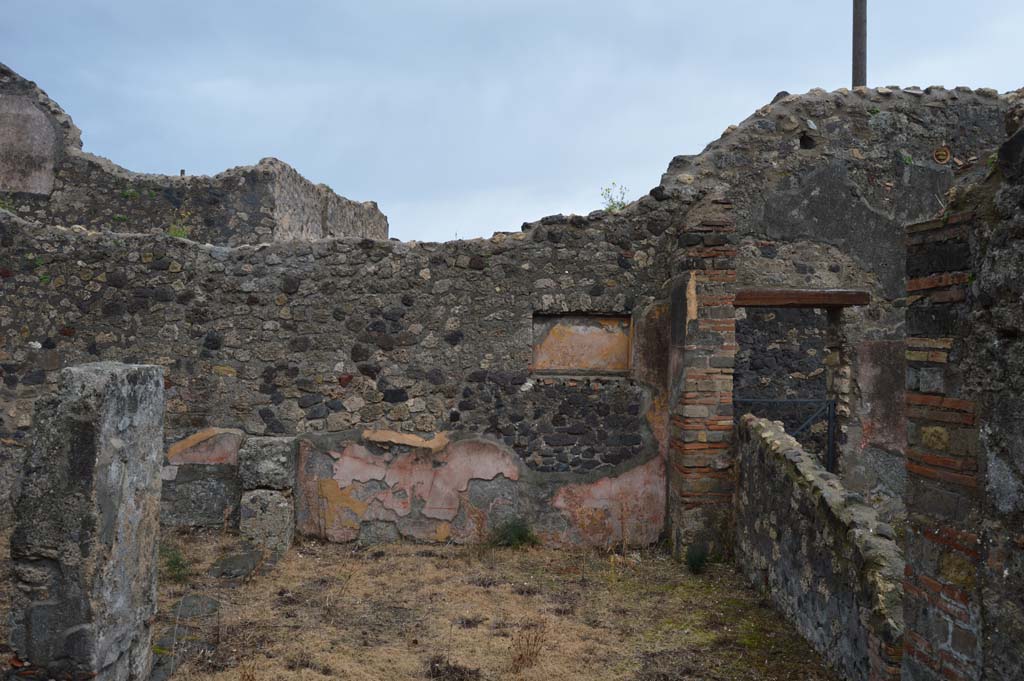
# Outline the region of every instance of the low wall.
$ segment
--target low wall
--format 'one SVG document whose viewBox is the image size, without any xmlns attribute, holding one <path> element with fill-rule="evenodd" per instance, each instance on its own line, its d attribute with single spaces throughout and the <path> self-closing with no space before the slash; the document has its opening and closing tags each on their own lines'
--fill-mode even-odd
<svg viewBox="0 0 1024 681">
<path fill-rule="evenodd" d="M 525 519 L 545 544 L 608 547 L 621 544 L 641 546 L 656 542 L 664 524 L 665 492 L 664 459 L 657 453 L 644 462 L 622 464 L 611 472 L 595 471 L 583 474 L 538 472 L 525 465 L 513 449 L 491 438 L 443 431 L 429 440 L 410 433 L 373 429 L 294 437 L 253 437 L 235 429 L 210 428 L 172 444 L 164 455 L 161 522 L 168 527 L 236 527 L 255 544 L 279 553 L 290 545 L 293 531 L 335 542 L 359 541 L 365 544 L 402 540 L 461 543 L 482 541 L 493 527 L 509 519 Z"/>
<path fill-rule="evenodd" d="M 331 541 L 372 543 L 400 540 L 467 543 L 483 540 L 494 526 L 514 518 L 525 520 L 545 545 L 610 547 L 621 544 L 640 546 L 655 543 L 664 524 L 665 493 L 664 460 L 657 454 L 643 463 L 618 466 L 612 473 L 593 471 L 588 474 L 538 472 L 525 465 L 511 448 L 491 438 L 442 433 L 429 440 L 394 431 L 370 430 L 323 436 L 304 435 L 299 439 L 296 499 L 297 532 Z"/>
<path fill-rule="evenodd" d="M 295 527 L 294 504 L 296 445 L 294 437 L 252 437 L 237 429 L 208 428 L 173 444 L 166 450 L 163 463 L 160 520 L 165 527 L 237 527 L 242 535 L 256 545 L 279 555 L 290 546 Z"/>
<path fill-rule="evenodd" d="M 739 473 L 736 496 L 736 562 L 754 585 L 765 590 L 773 603 L 847 680 L 899 679 L 903 633 L 901 580 L 904 562 L 891 528 L 879 522 L 876 512 L 864 504 L 860 495 L 846 491 L 836 476 L 827 472 L 779 424 L 747 415 L 741 418 L 735 448 Z"/>
</svg>

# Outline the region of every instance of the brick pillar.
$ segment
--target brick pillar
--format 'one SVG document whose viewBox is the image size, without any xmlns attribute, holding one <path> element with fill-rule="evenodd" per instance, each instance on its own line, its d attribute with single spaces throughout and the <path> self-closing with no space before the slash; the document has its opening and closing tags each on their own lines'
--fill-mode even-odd
<svg viewBox="0 0 1024 681">
<path fill-rule="evenodd" d="M 971 216 L 957 214 L 947 219 L 908 226 L 907 393 L 908 434 L 906 503 L 909 522 L 905 542 L 906 559 L 904 609 L 906 628 L 903 676 L 910 681 L 980 679 L 980 649 L 981 609 L 976 586 L 981 550 L 976 528 L 980 527 L 978 444 L 975 403 L 964 398 L 958 367 L 962 357 L 967 312 L 967 288 L 970 278 L 971 257 L 966 225 Z"/>
<path fill-rule="evenodd" d="M 141 681 L 147 678 L 151 667 L 150 622 L 155 613 L 164 402 L 162 368 L 99 362 L 61 371 L 58 394 L 38 400 L 34 414 L 31 446 L 24 470 L 23 488 L 16 510 L 16 526 L 10 545 L 17 590 L 12 609 L 11 643 L 22 663 L 18 677 L 115 681 Z"/>
<path fill-rule="evenodd" d="M 670 429 L 668 514 L 672 551 L 678 556 L 694 541 L 705 541 L 715 551 L 726 551 L 732 542 L 729 523 L 735 474 L 730 448 L 733 434 L 733 371 L 736 348 L 734 299 L 736 276 L 735 227 L 731 216 L 732 204 L 726 198 L 709 199 L 697 209 L 681 234 L 675 265 L 676 276 L 672 303 L 673 329 L 678 328 L 677 321 L 685 324 L 685 335 L 673 334 L 674 354 L 678 359 L 678 373 L 673 375 L 674 387 Z"/>
</svg>

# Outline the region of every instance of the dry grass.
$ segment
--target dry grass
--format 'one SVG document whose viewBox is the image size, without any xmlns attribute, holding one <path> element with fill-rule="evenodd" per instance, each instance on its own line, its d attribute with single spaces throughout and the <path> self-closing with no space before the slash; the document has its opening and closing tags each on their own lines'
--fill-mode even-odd
<svg viewBox="0 0 1024 681">
<path fill-rule="evenodd" d="M 181 668 L 173 678 L 191 681 L 344 679 L 374 681 L 414 679 L 630 680 L 639 681 L 834 680 L 804 641 L 748 589 L 729 566 L 713 565 L 699 577 L 655 550 L 625 557 L 613 554 L 533 548 L 522 550 L 394 545 L 359 551 L 348 545 L 305 543 L 293 548 L 270 573 L 234 586 L 206 576 L 204 571 L 231 543 L 219 534 L 178 537 L 178 545 L 193 569 L 189 584 L 162 583 L 158 629 L 173 625 L 172 604 L 187 593 L 199 592 L 222 601 L 222 613 L 204 626 L 213 649 Z"/>
</svg>

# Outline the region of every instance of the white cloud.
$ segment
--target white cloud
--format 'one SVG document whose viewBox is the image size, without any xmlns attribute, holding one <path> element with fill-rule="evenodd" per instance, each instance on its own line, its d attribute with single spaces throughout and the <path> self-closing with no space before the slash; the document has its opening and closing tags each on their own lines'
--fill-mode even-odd
<svg viewBox="0 0 1024 681">
<path fill-rule="evenodd" d="M 578 0 L 554 3 L 543 0 L 386 0 L 371 3 L 303 2 L 282 13 L 279 2 L 252 0 L 243 9 L 228 0 L 183 0 L 173 5 L 151 5 L 123 0 L 82 0 L 53 12 L 54 0 L 8 0 L 7 15 L 18 16 L 17 29 L 0 27 L 0 38 L 11 66 L 36 80 L 76 118 L 88 149 L 133 169 L 154 172 L 212 173 L 273 154 L 352 199 L 375 199 L 391 219 L 393 235 L 404 239 L 484 235 L 556 212 L 586 212 L 600 205 L 600 187 L 614 181 L 628 186 L 634 198 L 651 189 L 674 154 L 694 153 L 783 89 L 795 92 L 848 85 L 850 4 L 806 0 L 697 2 Z M 986 85 L 1004 89 L 1019 86 L 1015 31 L 1024 23 L 1024 10 L 1016 0 L 933 0 L 871 4 L 870 79 L 877 83 Z"/>
</svg>

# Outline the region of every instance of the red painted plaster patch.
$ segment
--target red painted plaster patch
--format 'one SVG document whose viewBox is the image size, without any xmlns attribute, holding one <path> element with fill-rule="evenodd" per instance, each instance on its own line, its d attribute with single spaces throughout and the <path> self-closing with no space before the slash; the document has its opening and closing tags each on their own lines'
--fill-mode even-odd
<svg viewBox="0 0 1024 681">
<path fill-rule="evenodd" d="M 665 502 L 665 466 L 662 457 L 656 457 L 649 462 L 615 477 L 603 478 L 592 483 L 565 485 L 555 495 L 552 505 L 567 515 L 571 524 L 571 531 L 560 537 L 546 537 L 547 543 L 562 544 L 582 543 L 595 546 L 611 546 L 624 542 L 629 545 L 647 545 L 657 540 L 664 524 Z M 578 534 L 579 540 L 570 535 L 573 531 Z"/>
</svg>

